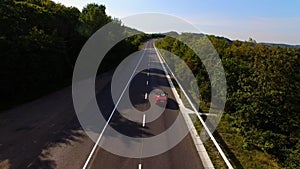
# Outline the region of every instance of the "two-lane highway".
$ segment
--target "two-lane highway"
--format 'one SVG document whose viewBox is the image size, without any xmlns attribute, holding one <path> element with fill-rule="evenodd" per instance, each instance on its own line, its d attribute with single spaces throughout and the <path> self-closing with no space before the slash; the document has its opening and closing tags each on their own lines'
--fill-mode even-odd
<svg viewBox="0 0 300 169">
<path fill-rule="evenodd" d="M 131 151 L 139 150 L 142 155 L 144 148 L 142 138 L 153 137 L 162 133 L 168 129 L 173 124 L 178 117 L 179 119 L 181 128 L 187 131 L 187 127 L 181 114 L 177 103 L 161 65 L 153 45 L 153 40 L 145 43 L 142 54 L 133 61 L 136 65 L 127 66 L 130 72 L 135 70 L 131 68 L 136 66 L 146 68 L 131 79 L 130 85 L 124 90 L 129 90 L 130 101 L 137 110 L 144 111 L 149 110 L 151 100 L 150 93 L 152 91 L 158 89 L 168 93 L 168 103 L 165 110 L 158 118 L 151 122 L 147 122 L 147 113 L 141 114 L 141 122 L 136 122 L 126 119 L 122 114 L 117 111 L 113 112 L 112 117 L 108 124 L 110 126 L 117 131 L 127 136 L 135 138 L 141 138 L 140 146 Z M 198 169 L 203 168 L 201 161 L 190 134 L 188 134 L 181 142 L 171 149 L 161 154 L 155 156 L 144 158 L 131 158 L 119 156 L 111 153 L 98 146 L 87 163 L 87 168 L 96 169 L 136 169 L 182 169 L 186 168 L 191 169 Z M 98 105 L 105 117 L 109 117 L 114 105 L 111 97 L 107 97 L 110 93 L 111 89 L 109 84 L 105 91 L 106 93 L 97 94 Z M 110 140 L 110 144 L 121 144 L 124 146 L 130 146 L 129 143 L 120 138 L 116 137 L 112 140 Z M 163 141 L 165 143 L 172 142 L 171 137 L 166 136 Z M 105 144 L 106 139 L 100 137 L 100 144 Z M 104 137 L 107 133 L 105 129 L 103 133 Z M 158 145 L 162 143 L 157 142 Z"/>
</svg>

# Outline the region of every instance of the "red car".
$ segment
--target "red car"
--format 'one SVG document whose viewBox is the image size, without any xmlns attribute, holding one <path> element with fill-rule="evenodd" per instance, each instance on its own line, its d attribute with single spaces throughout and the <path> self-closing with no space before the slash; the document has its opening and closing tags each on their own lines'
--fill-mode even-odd
<svg viewBox="0 0 300 169">
<path fill-rule="evenodd" d="M 161 92 L 157 93 L 155 95 L 155 104 L 167 104 L 168 97 L 167 93 Z"/>
</svg>

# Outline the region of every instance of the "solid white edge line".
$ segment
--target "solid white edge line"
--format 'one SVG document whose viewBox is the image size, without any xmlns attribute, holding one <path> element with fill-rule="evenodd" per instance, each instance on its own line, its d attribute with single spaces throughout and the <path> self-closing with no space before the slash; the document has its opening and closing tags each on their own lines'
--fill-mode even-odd
<svg viewBox="0 0 300 169">
<path fill-rule="evenodd" d="M 146 114 L 144 114 L 143 117 L 142 127 L 145 127 Z"/>
<path fill-rule="evenodd" d="M 206 125 L 204 121 L 200 115 L 199 114 L 195 107 L 192 103 L 188 96 L 179 82 L 172 71 L 166 63 L 166 62 L 162 56 L 161 56 L 159 52 L 155 46 L 155 42 L 153 42 L 153 47 L 154 45 L 155 50 L 164 70 L 168 77 L 168 72 L 165 67 L 163 63 L 165 63 L 166 66 L 170 72 L 172 76 L 176 81 L 181 90 L 187 99 L 189 103 L 192 107 L 195 113 L 205 129 L 207 133 L 211 139 L 222 157 L 228 168 L 233 169 L 233 167 L 227 158 L 225 154 L 213 136 L 209 129 Z"/>
<path fill-rule="evenodd" d="M 140 63 L 144 56 L 146 50 L 144 50 L 142 56 L 136 66 L 133 72 L 120 96 L 116 104 L 115 105 L 114 109 L 112 110 L 111 114 L 106 123 L 95 144 L 84 165 L 82 169 L 86 169 L 88 165 L 90 160 L 91 160 L 92 156 L 96 149 L 100 141 L 102 136 L 103 136 L 104 131 L 106 128 L 114 113 L 122 97 L 125 92 L 125 91 L 129 85 L 129 84 L 131 81 L 137 69 L 140 64 Z"/>
</svg>

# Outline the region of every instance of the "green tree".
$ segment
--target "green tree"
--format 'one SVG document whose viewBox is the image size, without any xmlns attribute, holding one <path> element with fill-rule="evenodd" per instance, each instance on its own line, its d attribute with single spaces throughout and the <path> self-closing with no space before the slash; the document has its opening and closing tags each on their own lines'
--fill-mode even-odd
<svg viewBox="0 0 300 169">
<path fill-rule="evenodd" d="M 111 17 L 107 16 L 105 11 L 106 9 L 104 5 L 93 4 L 89 4 L 85 7 L 84 7 L 79 17 L 79 19 L 81 23 L 78 29 L 79 29 L 79 31 L 83 36 L 88 37 L 90 36 L 101 27 L 107 23 L 111 21 L 112 21 Z"/>
</svg>

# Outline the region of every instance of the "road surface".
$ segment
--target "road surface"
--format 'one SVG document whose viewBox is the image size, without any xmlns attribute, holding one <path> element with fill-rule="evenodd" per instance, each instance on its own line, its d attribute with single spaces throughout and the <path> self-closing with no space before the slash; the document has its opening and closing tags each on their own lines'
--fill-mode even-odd
<svg viewBox="0 0 300 169">
<path fill-rule="evenodd" d="M 144 46 L 145 54 L 137 58 L 134 61 L 136 66 L 139 62 L 140 57 L 143 57 L 139 65 L 138 66 L 147 68 L 148 64 L 153 64 L 148 76 L 148 69 L 138 73 L 131 82 L 129 88 L 130 98 L 134 106 L 139 110 L 147 110 L 149 107 L 149 100 L 145 100 L 145 94 L 155 89 L 159 89 L 169 94 L 168 95 L 168 103 L 163 114 L 153 121 L 145 124 L 137 122 L 130 121 L 123 117 L 119 112 L 115 112 L 109 124 L 111 126 L 116 130 L 121 133 L 131 137 L 151 137 L 162 133 L 170 127 L 178 116 L 180 119 L 182 128 L 186 128 L 184 120 L 181 114 L 180 114 L 178 105 L 163 71 L 157 55 L 153 46 L 153 41 L 148 41 Z M 128 158 L 116 155 L 109 152 L 98 146 L 89 163 L 88 168 L 93 169 L 97 169 L 101 168 L 106 169 L 132 169 L 141 167 L 143 169 L 199 169 L 204 168 L 202 164 L 190 134 L 188 134 L 182 141 L 173 148 L 165 153 L 156 156 L 145 158 Z M 114 105 L 111 100 L 107 99 L 108 92 L 107 95 L 98 95 L 99 106 L 101 110 L 111 110 Z M 129 144 L 118 138 L 114 138 L 114 144 Z M 124 72 L 132 74 L 133 69 L 134 65 L 133 67 L 126 70 Z M 109 92 L 112 90 L 108 87 L 105 91 Z M 104 113 L 104 117 L 109 115 Z M 105 139 L 104 141 L 100 144 L 105 144 Z M 141 151 L 143 151 L 143 146 L 141 146 Z M 105 105 L 105 108 L 104 108 L 100 105 Z"/>
<path fill-rule="evenodd" d="M 36 100 L 6 111 L 0 113 L 0 169 L 35 169 L 37 168 L 50 169 L 56 168 L 61 169 L 81 169 L 84 165 L 95 143 L 85 134 L 78 121 L 73 107 L 71 86 L 64 89 L 53 93 Z M 148 77 L 147 72 L 141 72 L 134 77 L 129 87 L 130 93 L 130 98 L 135 107 L 140 110 L 145 110 L 149 107 L 149 103 L 145 98 L 145 92 L 158 88 L 168 93 L 169 97 L 167 108 L 161 116 L 153 122 L 145 123 L 144 127 L 139 123 L 132 122 L 125 119 L 116 111 L 109 125 L 118 131 L 126 135 L 137 138 L 154 136 L 164 131 L 173 124 L 174 120 L 179 116 L 181 120 L 182 128 L 186 128 L 185 123 L 179 112 L 177 104 L 166 79 L 156 54 L 153 48 L 152 41 L 145 43 L 145 53 L 143 58 L 140 63 L 140 67 L 149 64 L 153 64 L 159 69 L 151 69 Z M 131 169 L 138 168 L 138 164 L 142 164 L 142 169 L 198 169 L 203 167 L 190 135 L 187 135 L 181 142 L 172 149 L 162 154 L 147 158 L 127 158 L 112 154 L 99 147 L 96 150 L 88 164 L 88 168 L 107 169 Z M 111 71 L 96 78 L 96 97 L 104 116 L 108 118 L 114 105 L 109 96 L 113 71 Z M 132 60 L 128 70 L 124 70 L 125 74 L 132 73 L 132 71 L 137 64 L 140 57 Z M 119 144 L 126 144 L 116 138 L 114 141 Z"/>
</svg>

